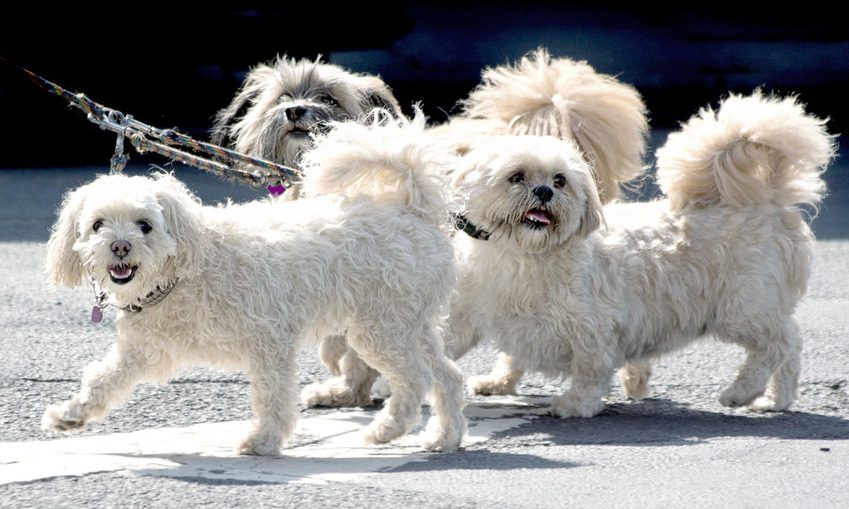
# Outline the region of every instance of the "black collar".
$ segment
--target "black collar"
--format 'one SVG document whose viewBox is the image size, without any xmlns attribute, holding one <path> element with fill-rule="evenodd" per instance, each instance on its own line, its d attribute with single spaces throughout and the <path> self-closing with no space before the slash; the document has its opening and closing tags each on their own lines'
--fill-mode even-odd
<svg viewBox="0 0 849 509">
<path fill-rule="evenodd" d="M 462 231 L 473 238 L 481 240 L 489 240 L 491 233 L 471 223 L 463 214 L 456 213 L 452 213 L 452 218 L 454 221 L 455 228 Z"/>
</svg>

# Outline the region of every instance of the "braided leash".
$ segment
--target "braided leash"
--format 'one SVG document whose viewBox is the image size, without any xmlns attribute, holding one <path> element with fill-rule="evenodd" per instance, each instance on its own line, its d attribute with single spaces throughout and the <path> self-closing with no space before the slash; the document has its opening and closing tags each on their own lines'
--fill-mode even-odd
<svg viewBox="0 0 849 509">
<path fill-rule="evenodd" d="M 129 158 L 123 151 L 125 138 L 129 138 L 130 143 L 139 153 L 152 152 L 236 182 L 258 187 L 266 186 L 272 192 L 280 192 L 303 178 L 300 170 L 250 156 L 213 144 L 196 140 L 173 129 L 160 129 L 141 122 L 131 116 L 99 104 L 81 93 L 75 94 L 27 69 L 17 66 L 22 71 L 28 75 L 35 85 L 61 97 L 85 113 L 88 119 L 103 129 L 117 134 L 115 151 L 110 161 L 110 173 L 121 173 Z M 182 146 L 212 157 L 211 159 L 181 150 L 175 146 Z"/>
</svg>

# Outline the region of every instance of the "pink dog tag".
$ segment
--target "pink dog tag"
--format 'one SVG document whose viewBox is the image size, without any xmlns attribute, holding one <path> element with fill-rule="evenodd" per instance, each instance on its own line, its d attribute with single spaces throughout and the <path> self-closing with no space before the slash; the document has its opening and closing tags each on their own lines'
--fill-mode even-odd
<svg viewBox="0 0 849 509">
<path fill-rule="evenodd" d="M 268 192 L 273 196 L 278 196 L 283 194 L 286 190 L 285 186 L 279 185 L 271 185 L 267 186 L 267 188 Z"/>
<path fill-rule="evenodd" d="M 102 310 L 99 306 L 95 305 L 92 309 L 91 316 L 91 321 L 95 323 L 98 323 L 102 321 L 103 317 Z"/>
</svg>

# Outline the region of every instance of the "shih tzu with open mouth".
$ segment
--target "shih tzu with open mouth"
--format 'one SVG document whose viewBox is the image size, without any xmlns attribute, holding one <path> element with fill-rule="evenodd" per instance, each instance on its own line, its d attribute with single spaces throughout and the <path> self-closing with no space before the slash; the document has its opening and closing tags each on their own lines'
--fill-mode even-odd
<svg viewBox="0 0 849 509">
<path fill-rule="evenodd" d="M 644 170 L 643 159 L 647 127 L 646 108 L 637 90 L 613 76 L 601 73 L 585 62 L 563 57 L 554 57 L 545 48 L 538 48 L 513 63 L 496 66 L 483 70 L 481 83 L 462 102 L 463 112 L 444 124 L 430 128 L 427 133 L 445 153 L 455 155 L 460 161 L 477 147 L 491 143 L 493 137 L 506 146 L 515 143 L 508 136 L 515 136 L 517 144 L 530 135 L 572 141 L 592 167 L 592 175 L 599 192 L 601 203 L 609 203 L 621 196 L 621 185 L 639 176 Z M 303 402 L 309 406 L 354 406 L 371 403 L 371 386 L 377 375 L 346 349 L 343 337 L 334 337 L 321 343 L 322 360 L 335 377 L 322 384 L 314 384 L 304 391 Z M 492 383 L 482 376 L 471 381 L 469 389 L 478 394 L 512 394 L 522 372 L 509 366 L 510 356 L 501 355 L 498 380 Z M 526 219 L 541 227 L 552 220 L 544 210 Z M 461 220 L 467 231 L 480 232 L 472 222 Z M 505 370 L 510 376 L 500 376 Z"/>
<path fill-rule="evenodd" d="M 333 121 L 358 120 L 377 107 L 398 116 L 401 112 L 400 106 L 387 85 L 377 76 L 358 74 L 320 60 L 297 59 L 282 56 L 269 63 L 256 66 L 250 71 L 230 105 L 218 112 L 212 131 L 212 142 L 221 145 L 228 144 L 241 153 L 293 167 L 300 167 L 302 155 L 313 146 L 311 135 L 319 133 Z M 288 198 L 293 198 L 292 193 L 288 193 Z"/>
<path fill-rule="evenodd" d="M 119 405 L 139 382 L 166 380 L 182 367 L 209 365 L 244 370 L 251 381 L 251 405 L 256 419 L 237 450 L 243 454 L 278 455 L 282 442 L 292 434 L 298 418 L 296 364 L 298 347 L 317 338 L 346 331 L 349 345 L 368 366 L 386 376 L 393 394 L 365 432 L 367 442 L 388 442 L 408 432 L 420 420 L 422 399 L 429 395 L 432 412 L 421 443 L 428 450 L 451 451 L 459 446 L 465 431 L 462 376 L 445 354 L 437 326 L 456 278 L 454 254 L 448 233 L 446 190 L 429 157 L 418 158 L 423 117 L 410 124 L 383 113 L 380 124 L 339 123 L 309 152 L 302 199 L 291 201 L 275 199 L 221 207 L 203 206 L 183 184 L 167 174 L 153 178 L 104 175 L 68 194 L 48 243 L 48 270 L 55 285 L 76 286 L 89 279 L 100 288 L 98 304 L 118 308 L 117 339 L 107 356 L 86 366 L 80 391 L 67 401 L 47 407 L 41 425 L 51 431 L 77 431 Z"/>
<path fill-rule="evenodd" d="M 446 346 L 456 359 L 483 338 L 491 338 L 511 363 L 490 375 L 489 384 L 511 386 L 524 369 L 572 380 L 569 389 L 553 399 L 553 412 L 560 417 L 591 417 L 601 411 L 614 369 L 629 364 L 622 377 L 627 395 L 646 395 L 650 360 L 707 336 L 739 345 L 748 353 L 734 380 L 719 396 L 724 406 L 747 406 L 756 411 L 785 411 L 795 399 L 800 369 L 801 335 L 793 314 L 807 287 L 814 239 L 801 207 L 819 204 L 825 188 L 820 174 L 834 155 L 833 141 L 820 119 L 807 114 L 794 98 L 764 97 L 759 91 L 748 97 L 731 95 L 717 110 L 703 109 L 658 151 L 658 179 L 666 198 L 655 202 L 602 206 L 590 164 L 572 142 L 546 137 L 511 137 L 471 150 L 457 176 L 457 186 L 466 197 L 467 218 L 489 233 L 488 241 L 459 234 L 454 241 L 462 261 L 446 333 Z"/>
</svg>

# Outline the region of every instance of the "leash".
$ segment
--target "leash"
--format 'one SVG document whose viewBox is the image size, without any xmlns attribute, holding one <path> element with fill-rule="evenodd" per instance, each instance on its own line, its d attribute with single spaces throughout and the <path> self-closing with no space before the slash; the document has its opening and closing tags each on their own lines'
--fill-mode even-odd
<svg viewBox="0 0 849 509">
<path fill-rule="evenodd" d="M 196 140 L 174 129 L 159 129 L 114 109 L 106 107 L 92 100 L 82 93 L 75 94 L 55 83 L 23 67 L 11 64 L 28 76 L 35 85 L 66 100 L 69 104 L 83 111 L 89 120 L 103 129 L 117 134 L 114 154 L 110 160 L 110 173 L 121 173 L 130 157 L 123 153 L 126 138 L 139 154 L 152 152 L 233 181 L 256 187 L 267 187 L 272 194 L 278 194 L 303 178 L 300 170 L 250 156 L 210 143 Z M 181 150 L 178 146 L 188 148 L 203 155 L 195 154 Z"/>
</svg>

